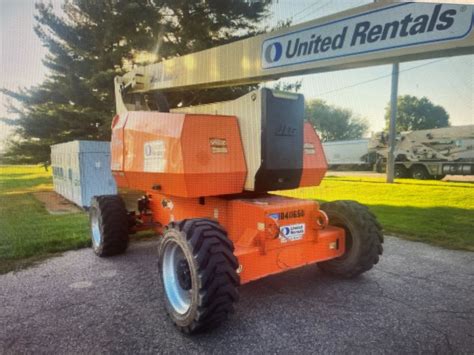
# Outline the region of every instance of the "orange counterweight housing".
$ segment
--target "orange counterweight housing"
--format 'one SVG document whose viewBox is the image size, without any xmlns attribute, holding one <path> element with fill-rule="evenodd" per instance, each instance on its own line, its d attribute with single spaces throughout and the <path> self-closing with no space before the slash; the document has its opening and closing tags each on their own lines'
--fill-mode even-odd
<svg viewBox="0 0 474 355">
<path fill-rule="evenodd" d="M 317 186 L 319 185 L 324 177 L 328 167 L 327 163 L 321 142 L 314 128 L 309 122 L 304 122 L 304 138 L 303 161 L 303 169 L 299 185 L 300 187 Z"/>
<path fill-rule="evenodd" d="M 242 193 L 247 170 L 243 151 L 238 123 L 235 116 L 168 113 L 138 111 L 117 115 L 112 122 L 111 167 L 118 187 L 147 191 L 155 189 L 168 195 L 188 197 L 211 196 Z"/>
<path fill-rule="evenodd" d="M 343 229 L 327 225 L 327 216 L 320 210 L 317 202 L 267 194 L 248 197 L 244 196 L 193 198 L 173 197 L 153 192 L 149 192 L 150 206 L 154 219 L 163 225 L 167 225 L 171 222 L 192 218 L 205 218 L 217 220 L 227 232 L 235 247 L 234 253 L 238 259 L 241 284 L 290 269 L 335 258 L 344 254 L 345 244 L 345 234 Z"/>
</svg>

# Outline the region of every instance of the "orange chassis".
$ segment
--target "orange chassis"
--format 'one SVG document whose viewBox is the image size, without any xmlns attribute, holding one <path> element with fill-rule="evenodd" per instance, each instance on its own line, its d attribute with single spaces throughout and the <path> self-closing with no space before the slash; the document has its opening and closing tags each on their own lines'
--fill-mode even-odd
<svg viewBox="0 0 474 355">
<path fill-rule="evenodd" d="M 235 247 L 235 254 L 239 262 L 239 272 L 242 284 L 290 269 L 335 258 L 345 254 L 344 229 L 328 225 L 327 217 L 316 201 L 290 198 L 268 194 L 250 195 L 243 194 L 220 197 L 206 197 L 196 198 L 172 197 L 152 191 L 148 193 L 146 198 L 147 208 L 135 217 L 136 223 L 135 230 L 149 229 L 151 225 L 161 235 L 163 227 L 171 221 L 176 221 L 192 218 L 208 218 L 218 220 L 227 232 Z"/>
<path fill-rule="evenodd" d="M 135 230 L 154 228 L 160 235 L 162 227 L 171 222 L 194 218 L 208 218 L 216 220 L 225 229 L 235 248 L 234 254 L 238 258 L 241 284 L 290 269 L 335 258 L 344 254 L 344 229 L 328 226 L 327 216 L 319 208 L 318 202 L 278 196 L 265 193 L 245 192 L 244 186 L 248 172 L 238 121 L 235 116 L 149 112 L 128 112 L 114 118 L 112 125 L 111 165 L 117 185 L 124 189 L 146 191 L 146 198 L 142 199 L 140 211 L 135 217 Z M 303 168 L 299 187 L 318 186 L 324 175 L 327 165 L 319 138 L 311 125 L 306 122 L 304 130 Z M 224 142 L 218 147 L 214 146 L 214 141 Z"/>
</svg>

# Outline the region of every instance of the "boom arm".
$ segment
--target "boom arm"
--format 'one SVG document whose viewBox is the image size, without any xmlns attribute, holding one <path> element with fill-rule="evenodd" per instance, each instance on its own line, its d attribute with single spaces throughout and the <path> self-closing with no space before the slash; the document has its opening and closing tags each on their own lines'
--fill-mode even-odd
<svg viewBox="0 0 474 355">
<path fill-rule="evenodd" d="M 221 87 L 254 83 L 277 79 L 282 77 L 407 61 L 439 57 L 470 54 L 474 54 L 474 33 L 473 29 L 474 5 L 438 4 L 419 2 L 403 2 L 392 0 L 385 0 L 352 9 L 294 26 L 184 56 L 137 68 L 115 80 L 117 107 L 119 113 L 126 109 L 122 99 L 122 93 L 144 93 L 152 91 L 164 91 Z"/>
</svg>

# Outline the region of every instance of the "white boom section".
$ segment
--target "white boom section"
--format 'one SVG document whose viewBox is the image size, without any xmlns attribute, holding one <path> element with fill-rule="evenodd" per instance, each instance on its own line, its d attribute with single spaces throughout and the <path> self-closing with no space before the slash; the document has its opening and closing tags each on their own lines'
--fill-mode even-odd
<svg viewBox="0 0 474 355">
<path fill-rule="evenodd" d="M 195 88 L 207 88 L 260 82 L 289 76 L 406 61 L 474 53 L 474 38 L 473 23 L 474 5 L 467 5 L 447 3 L 402 2 L 391 0 L 385 0 L 352 9 L 294 26 L 184 56 L 137 68 L 121 77 L 116 79 L 116 85 L 120 88 L 127 87 L 133 92 L 164 91 Z"/>
</svg>

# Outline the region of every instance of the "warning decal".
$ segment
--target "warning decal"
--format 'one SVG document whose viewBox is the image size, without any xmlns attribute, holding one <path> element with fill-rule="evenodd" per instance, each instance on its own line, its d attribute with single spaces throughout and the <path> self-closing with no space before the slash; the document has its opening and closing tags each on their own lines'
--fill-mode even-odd
<svg viewBox="0 0 474 355">
<path fill-rule="evenodd" d="M 314 155 L 315 153 L 315 148 L 314 144 L 310 143 L 304 143 L 304 152 L 305 154 L 309 154 Z"/>
<path fill-rule="evenodd" d="M 210 142 L 211 152 L 215 154 L 216 153 L 226 153 L 228 152 L 227 143 L 226 139 L 222 138 L 210 138 L 209 140 Z"/>
<path fill-rule="evenodd" d="M 164 140 L 157 140 L 155 141 L 149 141 L 144 144 L 144 166 L 143 170 L 146 172 L 164 172 L 166 167 L 165 148 L 166 148 Z"/>
</svg>

